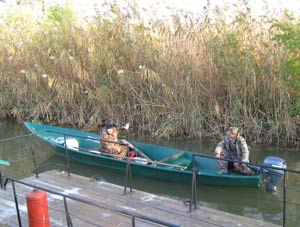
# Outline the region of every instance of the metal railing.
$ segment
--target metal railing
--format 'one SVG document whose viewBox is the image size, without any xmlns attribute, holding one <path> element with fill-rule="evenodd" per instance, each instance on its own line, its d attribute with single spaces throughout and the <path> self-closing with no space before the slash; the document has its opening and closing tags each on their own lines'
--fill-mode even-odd
<svg viewBox="0 0 300 227">
<path fill-rule="evenodd" d="M 46 132 L 50 132 L 60 134 L 64 136 L 64 144 L 59 146 L 64 146 L 67 162 L 67 166 L 68 176 L 70 176 L 70 160 L 68 148 L 66 141 L 67 136 L 87 139 L 91 140 L 108 142 L 113 143 L 119 144 L 125 146 L 129 149 L 128 145 L 120 143 L 113 141 L 103 140 L 99 138 L 89 137 L 71 134 L 58 132 L 53 130 L 44 130 L 39 132 L 11 138 L 2 140 L 0 142 L 23 138 L 30 137 L 31 149 L 31 153 L 35 169 L 35 174 L 38 178 L 38 168 L 37 163 L 35 157 L 35 152 L 33 147 L 32 136 L 36 136 Z M 211 159 L 216 159 L 224 161 L 233 161 L 231 159 L 218 158 L 211 156 L 201 154 L 193 153 L 192 156 L 192 179 L 191 185 L 192 187 L 190 196 L 189 207 L 189 211 L 192 212 L 192 207 L 193 205 L 195 210 L 197 207 L 197 200 L 196 196 L 197 188 L 197 177 L 198 169 L 196 165 L 196 157 L 203 157 Z M 284 171 L 283 180 L 283 203 L 282 214 L 283 212 L 282 226 L 285 227 L 286 223 L 286 174 L 287 172 L 300 174 L 300 171 L 263 165 L 243 162 L 241 161 L 234 161 L 240 163 L 250 164 L 257 167 L 262 169 L 266 168 Z M 132 191 L 132 176 L 131 169 L 132 159 L 127 156 L 123 158 L 128 162 L 126 162 L 125 179 L 124 190 L 124 194 L 126 194 L 128 185 L 131 193 Z M 182 166 L 179 166 L 152 160 L 145 155 L 146 159 L 147 159 L 149 164 L 154 165 L 170 166 L 172 167 L 179 168 L 183 170 Z M 110 156 L 116 158 L 120 157 L 117 155 L 104 153 L 105 156 Z M 84 151 L 91 152 L 91 150 L 80 147 L 76 148 Z M 1 172 L 0 172 L 0 185 L 2 181 Z M 103 153 L 98 152 L 102 155 Z"/>
<path fill-rule="evenodd" d="M 240 161 L 229 159 L 223 158 L 219 158 L 211 156 L 200 154 L 193 153 L 192 158 L 192 162 L 193 166 L 192 171 L 193 171 L 192 180 L 192 186 L 190 199 L 189 204 L 189 212 L 193 211 L 192 210 L 192 206 L 194 205 L 194 209 L 198 208 L 197 207 L 196 204 L 197 200 L 196 197 L 196 193 L 197 177 L 198 169 L 196 165 L 196 157 L 202 157 L 210 159 L 215 159 L 228 162 L 233 162 L 237 163 L 250 165 L 254 167 L 258 167 L 261 171 L 264 169 L 272 169 L 277 170 L 284 171 L 283 178 L 283 199 L 282 214 L 283 212 L 282 226 L 285 227 L 286 225 L 286 176 L 286 172 L 300 174 L 300 171 L 277 167 L 263 165 Z"/>
<path fill-rule="evenodd" d="M 101 208 L 130 217 L 131 219 L 132 227 L 135 227 L 135 221 L 136 219 L 140 219 L 154 224 L 158 224 L 164 226 L 174 227 L 178 227 L 180 226 L 174 224 L 163 221 L 143 215 L 119 209 L 114 207 L 110 207 L 106 205 L 102 205 L 98 203 L 84 199 L 78 197 L 65 194 L 43 187 L 35 185 L 19 180 L 13 178 L 8 176 L 4 184 L 4 188 L 6 191 L 6 187 L 9 180 L 12 184 L 13 191 L 16 209 L 18 219 L 19 227 L 22 227 L 21 215 L 20 214 L 19 206 L 15 183 L 21 184 L 29 187 L 47 192 L 53 194 L 57 195 L 62 197 L 64 201 L 64 206 L 66 217 L 67 226 L 69 227 L 73 227 L 71 216 L 68 207 L 67 199 L 79 202 L 100 208 Z"/>
<path fill-rule="evenodd" d="M 5 142 L 12 141 L 17 139 L 21 139 L 25 138 L 30 137 L 30 147 L 32 159 L 33 159 L 35 176 L 39 177 L 38 169 L 35 152 L 33 145 L 33 141 L 32 137 L 44 133 L 49 132 L 58 134 L 63 135 L 64 139 L 64 145 L 66 158 L 67 166 L 67 172 L 69 177 L 70 175 L 70 161 L 68 147 L 66 142 L 67 138 L 66 139 L 67 136 L 93 140 L 101 142 L 106 142 L 118 144 L 125 146 L 127 146 L 127 150 L 129 150 L 128 144 L 122 144 L 118 142 L 100 139 L 100 138 L 89 137 L 77 135 L 66 133 L 62 133 L 57 131 L 51 130 L 43 130 L 38 132 L 9 138 L 0 140 L 0 142 Z M 131 164 L 131 160 L 127 155 L 127 157 L 124 158 L 127 160 L 126 168 L 126 172 L 124 188 L 124 194 L 126 194 L 128 185 L 129 183 L 129 188 L 131 193 L 132 191 L 132 183 Z M 2 173 L 0 168 L 0 187 L 3 188 L 3 178 Z M 120 156 L 113 154 L 111 154 L 105 153 L 105 156 L 109 156 L 115 158 L 119 158 Z M 90 151 L 92 150 L 79 147 L 73 147 L 73 148 L 82 150 L 88 152 L 92 152 Z M 147 158 L 146 159 L 150 162 L 154 162 L 142 153 L 141 154 L 142 156 Z M 101 152 L 98 153 L 101 154 Z M 128 151 L 127 154 L 128 155 Z"/>
<path fill-rule="evenodd" d="M 114 141 L 106 140 L 98 138 L 92 137 L 82 136 L 69 133 L 63 133 L 58 131 L 52 130 L 43 130 L 41 131 L 21 136 L 14 137 L 6 139 L 0 140 L 0 142 L 8 141 L 30 137 L 30 141 L 31 155 L 33 159 L 34 166 L 35 172 L 36 177 L 38 177 L 38 168 L 37 164 L 35 151 L 33 147 L 33 142 L 32 137 L 40 134 L 47 133 L 53 133 L 58 134 L 63 136 L 63 144 L 57 144 L 57 146 L 64 147 L 67 165 L 67 172 L 70 177 L 70 160 L 68 148 L 67 143 L 67 137 L 87 139 L 101 142 L 105 142 L 117 144 L 127 147 L 127 152 L 129 148 L 129 145 Z M 114 158 L 121 158 L 126 160 L 127 162 L 126 166 L 125 177 L 124 194 L 126 194 L 128 185 L 131 193 L 132 191 L 132 179 L 131 168 L 132 158 L 128 157 L 129 151 L 127 154 L 127 156 L 123 157 L 113 154 L 97 152 L 100 154 Z M 182 170 L 186 170 L 186 167 L 178 165 L 152 160 L 146 155 L 141 151 L 137 149 L 137 153 L 144 158 L 147 159 L 148 163 L 155 166 L 159 165 L 161 166 L 165 166 L 177 168 Z M 93 153 L 91 149 L 87 149 L 82 147 L 71 147 L 79 150 Z"/>
<path fill-rule="evenodd" d="M 115 208 L 110 207 L 102 206 L 96 203 L 81 199 L 73 196 L 65 195 L 59 192 L 56 192 L 50 189 L 45 188 L 34 185 L 18 180 L 8 176 L 3 186 L 3 178 L 2 173 L 0 168 L 0 187 L 5 189 L 8 181 L 12 181 L 12 185 L 15 203 L 18 220 L 19 226 L 22 227 L 21 219 L 19 209 L 18 200 L 15 187 L 15 182 L 37 189 L 39 189 L 51 193 L 62 196 L 64 200 L 65 211 L 66 215 L 67 227 L 73 227 L 72 223 L 71 218 L 69 214 L 67 203 L 67 198 L 70 199 L 102 208 L 104 208 L 118 213 L 126 215 L 131 217 L 133 227 L 135 226 L 135 222 L 136 218 L 145 220 L 146 221 L 165 226 L 178 227 L 178 225 L 166 222 L 146 216 L 125 211 Z M 44 130 L 39 132 L 0 140 L 0 142 L 5 142 L 23 138 L 30 137 L 30 145 L 31 155 L 33 159 L 35 176 L 38 178 L 39 176 L 38 168 L 35 151 L 33 146 L 33 142 L 32 137 L 42 133 L 49 132 L 60 134 L 64 136 L 64 142 L 65 152 L 67 163 L 67 172 L 70 177 L 70 159 L 69 154 L 68 147 L 66 142 L 67 136 L 87 139 L 94 140 L 102 142 L 102 141 L 106 142 L 119 144 L 125 146 L 129 149 L 128 145 L 120 143 L 113 141 L 104 140 L 97 138 L 83 136 L 59 132 L 51 130 Z M 132 182 L 131 163 L 132 159 L 128 157 L 124 157 L 127 161 L 126 166 L 124 190 L 124 195 L 126 194 L 128 185 L 131 193 L 133 191 L 132 186 Z M 114 158 L 121 157 L 113 154 L 106 154 L 105 152 L 104 156 L 110 156 Z M 78 147 L 76 148 L 87 152 L 91 150 Z M 153 160 L 149 160 L 150 162 Z"/>
</svg>

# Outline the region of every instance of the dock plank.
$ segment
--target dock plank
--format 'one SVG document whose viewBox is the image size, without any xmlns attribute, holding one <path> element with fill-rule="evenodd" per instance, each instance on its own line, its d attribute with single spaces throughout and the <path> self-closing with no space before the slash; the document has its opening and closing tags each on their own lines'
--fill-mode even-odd
<svg viewBox="0 0 300 227">
<path fill-rule="evenodd" d="M 50 189 L 68 195 L 75 196 L 88 201 L 97 203 L 98 205 L 107 208 L 97 207 L 68 199 L 68 207 L 73 226 L 101 226 L 105 227 L 116 226 L 121 227 L 132 226 L 132 218 L 129 216 L 112 211 L 106 208 L 119 209 L 128 213 L 142 215 L 160 220 L 181 226 L 201 226 L 205 227 L 216 226 L 232 227 L 241 226 L 246 227 L 259 226 L 274 227 L 279 226 L 262 221 L 227 213 L 202 206 L 198 206 L 196 210 L 188 213 L 188 207 L 181 201 L 144 192 L 136 190 L 134 192 L 123 195 L 124 188 L 104 181 L 97 181 L 84 177 L 73 174 L 70 176 L 63 172 L 55 171 L 51 171 L 40 174 L 39 178 L 31 177 L 24 179 L 25 182 Z M 13 227 L 18 226 L 17 217 L 11 183 L 6 191 L 0 190 L 0 210 L 1 214 L 0 221 L 0 225 Z M 51 226 L 56 227 L 67 226 L 63 197 L 53 194 L 47 193 Z M 26 202 L 26 194 L 32 191 L 32 188 L 20 184 L 16 184 L 16 188 L 20 210 L 22 226 L 28 226 L 28 222 Z M 143 220 L 135 219 L 136 226 L 150 227 L 151 226 L 160 226 Z"/>
</svg>

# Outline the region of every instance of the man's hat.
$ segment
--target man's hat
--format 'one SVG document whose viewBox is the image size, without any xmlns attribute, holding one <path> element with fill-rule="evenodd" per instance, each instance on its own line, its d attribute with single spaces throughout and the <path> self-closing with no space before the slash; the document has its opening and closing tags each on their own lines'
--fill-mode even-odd
<svg viewBox="0 0 300 227">
<path fill-rule="evenodd" d="M 106 129 L 108 129 L 116 127 L 116 126 L 117 125 L 113 124 L 110 123 L 106 125 Z"/>
<path fill-rule="evenodd" d="M 228 129 L 228 133 L 231 134 L 237 134 L 239 130 L 238 127 L 231 127 Z"/>
</svg>

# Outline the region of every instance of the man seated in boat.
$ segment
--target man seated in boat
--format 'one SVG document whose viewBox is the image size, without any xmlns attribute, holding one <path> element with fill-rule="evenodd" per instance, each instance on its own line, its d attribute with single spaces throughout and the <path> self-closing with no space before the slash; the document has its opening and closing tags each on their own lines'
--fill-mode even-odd
<svg viewBox="0 0 300 227">
<path fill-rule="evenodd" d="M 246 163 L 239 163 L 240 161 L 245 162 L 249 162 L 249 150 L 246 141 L 243 137 L 239 135 L 239 129 L 236 127 L 230 127 L 225 136 L 223 140 L 218 143 L 215 149 L 214 154 L 215 152 L 215 157 L 220 158 L 228 159 L 232 160 L 233 168 L 236 171 L 246 175 L 253 175 L 253 174 L 252 170 L 248 167 Z M 228 168 L 232 168 L 230 166 L 228 167 L 228 165 L 227 161 L 221 160 L 218 161 L 219 169 L 220 169 L 219 173 L 227 173 Z M 230 162 L 229 165 L 231 164 Z"/>
<path fill-rule="evenodd" d="M 122 159 L 126 156 L 128 149 L 126 145 L 133 150 L 134 146 L 127 141 L 125 140 L 119 140 L 118 137 L 119 133 L 123 132 L 129 129 L 129 123 L 126 124 L 126 125 L 120 128 L 117 128 L 116 125 L 110 124 L 108 124 L 100 129 L 101 143 L 101 145 L 100 152 L 110 154 L 116 155 L 117 157 Z M 131 152 L 129 154 L 132 158 L 135 154 Z"/>
</svg>

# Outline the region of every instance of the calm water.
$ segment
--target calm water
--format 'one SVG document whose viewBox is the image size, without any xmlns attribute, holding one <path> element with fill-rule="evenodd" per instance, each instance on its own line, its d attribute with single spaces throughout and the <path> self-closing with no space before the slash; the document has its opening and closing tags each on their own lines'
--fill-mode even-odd
<svg viewBox="0 0 300 227">
<path fill-rule="evenodd" d="M 278 224 L 282 224 L 282 183 L 279 187 L 278 192 L 272 194 L 267 192 L 263 189 L 255 189 L 231 187 L 219 187 L 197 186 L 197 198 L 202 205 L 220 210 L 237 214 Z M 30 137 L 7 142 L 0 142 L 0 159 L 8 160 L 12 163 L 11 167 L 2 168 L 4 175 L 9 175 L 18 178 L 22 178 L 30 176 L 34 174 L 34 166 L 31 155 Z M 191 191 L 191 186 L 134 177 L 133 182 L 134 188 L 141 190 L 178 199 L 184 201 L 189 198 Z M 294 174 L 287 174 L 287 214 L 286 225 L 291 227 L 300 226 L 300 175 Z M 300 170 L 300 151 L 294 150 L 279 150 L 251 144 L 251 150 L 250 159 L 255 163 L 262 163 L 265 156 L 271 155 L 280 157 L 286 160 L 289 169 Z M 46 144 L 35 138 L 32 139 L 36 153 L 38 157 L 39 171 L 52 170 L 52 169 L 65 168 L 66 164 L 65 159 L 55 155 L 50 147 Z M 72 161 L 70 165 L 72 173 L 78 174 L 90 177 L 96 176 L 112 183 L 123 185 L 125 180 L 124 174 L 80 164 Z M 135 140 L 148 143 L 154 143 L 165 146 L 176 147 L 181 149 L 204 153 L 208 154 L 212 152 L 215 143 L 211 142 L 188 141 L 184 140 L 160 141 L 153 141 L 143 138 L 135 138 Z M 0 140 L 6 138 L 14 137 L 30 133 L 21 125 L 13 121 L 0 122 Z"/>
</svg>

